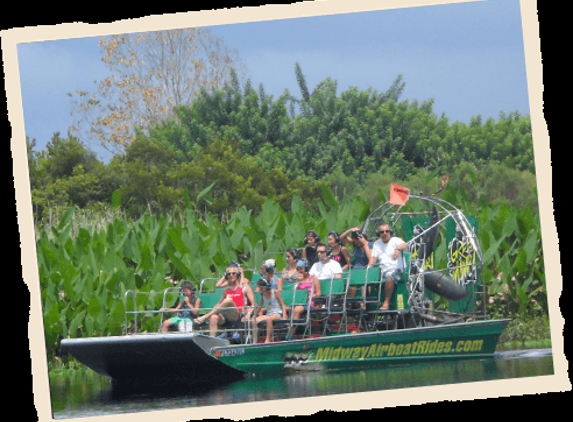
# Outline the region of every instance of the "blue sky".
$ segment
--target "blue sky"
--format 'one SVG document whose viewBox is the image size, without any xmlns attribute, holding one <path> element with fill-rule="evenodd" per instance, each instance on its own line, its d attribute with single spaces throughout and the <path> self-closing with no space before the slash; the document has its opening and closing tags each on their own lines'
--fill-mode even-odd
<svg viewBox="0 0 573 422">
<path fill-rule="evenodd" d="M 401 100 L 434 100 L 434 112 L 438 115 L 444 114 L 452 121 L 468 122 L 472 116 L 480 115 L 485 119 L 516 110 L 523 115 L 530 114 L 519 0 L 490 0 L 478 2 L 426 6 L 312 17 L 212 26 L 210 30 L 237 51 L 246 65 L 253 86 L 263 85 L 267 94 L 277 97 L 287 89 L 297 97 L 301 97 L 294 71 L 296 61 L 300 64 L 310 90 L 327 77 L 337 80 L 339 93 L 353 86 L 385 91 L 400 73 L 406 84 Z M 66 134 L 73 120 L 70 114 L 73 105 L 67 94 L 77 89 L 90 90 L 107 72 L 101 60 L 97 37 L 25 43 L 17 45 L 26 135 L 37 141 L 37 149 L 43 149 L 55 131 Z M 110 157 L 101 149 L 89 145 L 105 161 Z"/>
</svg>

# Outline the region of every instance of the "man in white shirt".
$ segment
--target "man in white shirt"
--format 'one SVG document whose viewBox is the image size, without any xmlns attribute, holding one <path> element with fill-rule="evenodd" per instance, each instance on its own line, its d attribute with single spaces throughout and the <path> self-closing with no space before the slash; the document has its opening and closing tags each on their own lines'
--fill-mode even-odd
<svg viewBox="0 0 573 422">
<path fill-rule="evenodd" d="M 388 310 L 390 307 L 390 300 L 396 284 L 400 280 L 403 270 L 403 260 L 400 254 L 409 246 L 401 238 L 393 236 L 393 232 L 388 223 L 382 223 L 377 232 L 379 239 L 373 244 L 369 266 L 372 266 L 379 262 L 381 271 L 381 278 L 384 283 L 385 298 L 380 310 Z"/>
<path fill-rule="evenodd" d="M 312 265 L 309 274 L 321 280 L 329 280 L 335 278 L 342 278 L 342 270 L 340 265 L 337 261 L 331 260 L 327 253 L 327 249 L 326 245 L 322 243 L 317 243 L 317 252 L 319 261 Z"/>
</svg>

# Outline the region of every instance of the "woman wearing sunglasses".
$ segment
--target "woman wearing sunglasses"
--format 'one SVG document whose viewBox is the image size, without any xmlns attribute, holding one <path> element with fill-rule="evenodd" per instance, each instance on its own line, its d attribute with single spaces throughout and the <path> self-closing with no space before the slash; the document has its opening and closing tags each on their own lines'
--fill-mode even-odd
<svg viewBox="0 0 573 422">
<path fill-rule="evenodd" d="M 209 320 L 209 328 L 211 336 L 215 338 L 218 328 L 227 322 L 245 321 L 251 318 L 255 304 L 254 294 L 251 288 L 248 284 L 240 285 L 241 272 L 239 267 L 231 264 L 227 269 L 224 277 L 228 282 L 227 287 L 223 293 L 220 301 L 211 311 L 201 317 L 196 318 L 192 321 L 198 325 L 202 325 Z"/>
</svg>

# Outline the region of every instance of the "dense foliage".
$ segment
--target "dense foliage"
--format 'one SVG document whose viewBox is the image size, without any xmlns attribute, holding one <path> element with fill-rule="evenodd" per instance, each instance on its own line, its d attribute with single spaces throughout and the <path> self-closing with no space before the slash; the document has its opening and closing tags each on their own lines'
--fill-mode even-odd
<svg viewBox="0 0 573 422">
<path fill-rule="evenodd" d="M 297 72 L 302 98 L 296 99 L 286 91 L 277 99 L 265 94 L 262 85 L 257 92 L 249 83 L 242 89 L 237 80 L 221 89 L 202 90 L 191 105 L 177 106 L 177 118 L 165 120 L 138 134 L 122 155 L 117 155 L 107 164 L 102 163 L 76 138 L 70 135 L 65 138 L 56 133 L 44 151 L 34 151 L 34 140 L 28 143 L 32 197 L 37 224 L 49 222 L 49 215 L 55 208 L 66 209 L 71 206 L 107 208 L 115 200 L 130 217 L 137 218 L 145 212 L 155 215 L 186 209 L 191 198 L 202 198 L 195 208 L 221 217 L 243 206 L 258 213 L 267 195 L 274 198 L 287 210 L 294 194 L 301 196 L 304 204 L 316 210 L 316 198 L 323 183 L 329 184 L 340 198 L 348 192 L 374 192 L 388 180 L 405 182 L 414 188 L 425 189 L 427 175 L 451 174 L 450 180 L 468 192 L 473 201 L 483 197 L 491 201 L 500 200 L 536 207 L 533 149 L 529 116 L 520 116 L 515 112 L 482 122 L 478 115 L 468 124 L 457 122 L 451 124 L 445 116 L 437 117 L 432 110 L 432 101 L 399 101 L 404 84 L 399 76 L 386 92 L 351 88 L 337 95 L 335 80 L 325 79 L 310 94 L 298 65 Z M 364 195 L 379 201 L 380 195 Z"/>
</svg>

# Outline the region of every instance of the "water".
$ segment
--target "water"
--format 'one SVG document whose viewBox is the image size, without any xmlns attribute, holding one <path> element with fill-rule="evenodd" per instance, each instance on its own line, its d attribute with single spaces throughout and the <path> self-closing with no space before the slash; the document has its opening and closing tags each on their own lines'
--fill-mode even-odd
<svg viewBox="0 0 573 422">
<path fill-rule="evenodd" d="M 54 419 L 76 418 L 142 412 L 156 410 L 177 409 L 296 398 L 324 396 L 336 394 L 387 390 L 414 387 L 550 375 L 554 374 L 551 349 L 499 352 L 492 358 L 415 364 L 372 369 L 361 371 L 298 373 L 282 377 L 252 378 L 211 389 L 176 388 L 170 391 L 165 388 L 159 391 L 132 392 L 118 391 L 108 380 L 92 373 L 83 371 L 66 376 L 59 375 L 51 377 L 50 384 Z"/>
</svg>

